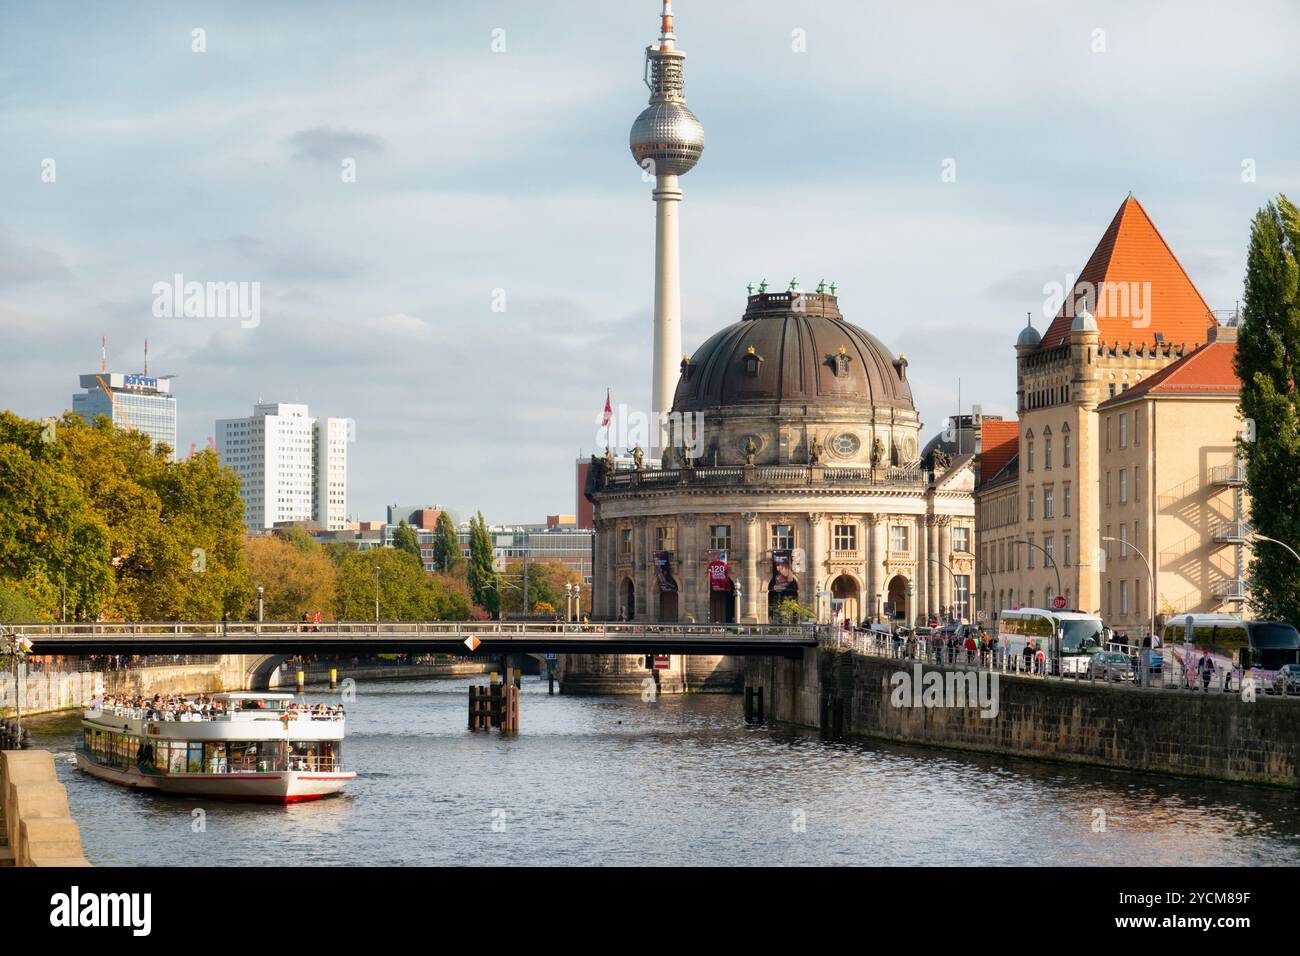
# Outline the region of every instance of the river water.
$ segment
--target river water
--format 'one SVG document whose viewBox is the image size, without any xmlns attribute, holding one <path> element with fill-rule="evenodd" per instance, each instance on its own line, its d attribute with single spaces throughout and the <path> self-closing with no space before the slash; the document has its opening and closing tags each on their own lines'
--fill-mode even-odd
<svg viewBox="0 0 1300 956">
<path fill-rule="evenodd" d="M 1131 864 L 1223 865 L 1300 863 L 1300 800 L 1285 792 L 864 742 L 830 743 L 788 728 L 745 726 L 736 696 L 674 696 L 647 703 L 637 698 L 548 697 L 544 681 L 528 677 L 521 702 L 522 733 L 514 738 L 466 731 L 468 678 L 359 684 L 349 711 L 344 761 L 360 775 L 340 797 L 285 807 L 176 798 L 127 790 L 77 772 L 72 755 L 80 731 L 76 717 L 58 716 L 30 720 L 37 745 L 54 751 L 88 857 L 95 865 L 178 865 L 629 864 L 1032 865 Z M 310 702 L 338 700 L 323 690 L 305 695 Z"/>
</svg>

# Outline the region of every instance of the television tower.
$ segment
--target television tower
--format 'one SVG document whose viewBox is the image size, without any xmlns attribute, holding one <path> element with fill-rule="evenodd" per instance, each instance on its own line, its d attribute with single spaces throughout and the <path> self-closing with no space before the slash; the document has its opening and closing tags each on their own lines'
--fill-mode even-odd
<svg viewBox="0 0 1300 956">
<path fill-rule="evenodd" d="M 671 411 L 682 355 L 678 205 L 683 197 L 677 180 L 697 164 L 704 146 L 703 126 L 685 104 L 683 63 L 686 55 L 676 48 L 671 0 L 663 0 L 660 37 L 657 43 L 647 47 L 644 80 L 650 91 L 649 106 L 637 117 L 630 131 L 630 147 L 633 157 L 646 174 L 656 177 L 652 197 L 656 205 L 652 409 L 656 414 Z"/>
</svg>

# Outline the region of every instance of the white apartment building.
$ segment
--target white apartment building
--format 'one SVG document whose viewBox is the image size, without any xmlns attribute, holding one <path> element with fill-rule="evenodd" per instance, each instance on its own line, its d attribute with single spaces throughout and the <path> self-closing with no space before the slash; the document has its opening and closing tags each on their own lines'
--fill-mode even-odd
<svg viewBox="0 0 1300 956">
<path fill-rule="evenodd" d="M 306 404 L 259 403 L 251 417 L 216 421 L 216 443 L 221 463 L 240 474 L 245 524 L 250 529 L 270 529 L 283 522 L 314 522 L 323 530 L 343 530 L 347 521 L 347 456 L 348 420 L 339 418 L 311 418 Z"/>
</svg>

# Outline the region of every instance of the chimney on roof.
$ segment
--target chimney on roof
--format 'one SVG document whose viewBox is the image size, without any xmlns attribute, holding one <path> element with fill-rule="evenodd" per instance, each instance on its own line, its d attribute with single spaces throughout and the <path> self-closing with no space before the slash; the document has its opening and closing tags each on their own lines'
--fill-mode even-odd
<svg viewBox="0 0 1300 956">
<path fill-rule="evenodd" d="M 1237 326 L 1219 325 L 1217 324 L 1208 329 L 1207 343 L 1223 342 L 1236 343 L 1238 339 L 1238 330 Z"/>
</svg>

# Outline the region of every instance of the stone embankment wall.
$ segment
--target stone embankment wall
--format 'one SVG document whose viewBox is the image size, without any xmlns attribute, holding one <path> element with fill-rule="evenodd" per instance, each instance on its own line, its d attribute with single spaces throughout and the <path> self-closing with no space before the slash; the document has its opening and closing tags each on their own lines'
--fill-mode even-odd
<svg viewBox="0 0 1300 956">
<path fill-rule="evenodd" d="M 997 675 L 997 716 L 984 717 L 978 705 L 950 706 L 896 705 L 894 675 L 905 671 L 916 684 L 915 662 L 861 655 L 844 649 L 806 650 L 802 660 L 754 658 L 747 665 L 746 684 L 763 688 L 766 713 L 771 719 L 853 736 L 1184 776 L 1300 788 L 1300 699 L 1264 698 L 1248 704 L 1235 694 L 1213 694 Z M 920 672 L 958 673 L 964 669 L 924 664 Z"/>
<path fill-rule="evenodd" d="M 0 866 L 40 866 L 53 867 L 90 866 L 84 856 L 78 824 L 70 816 L 66 788 L 57 781 L 52 753 L 36 750 L 14 751 L 0 751 Z"/>
</svg>

